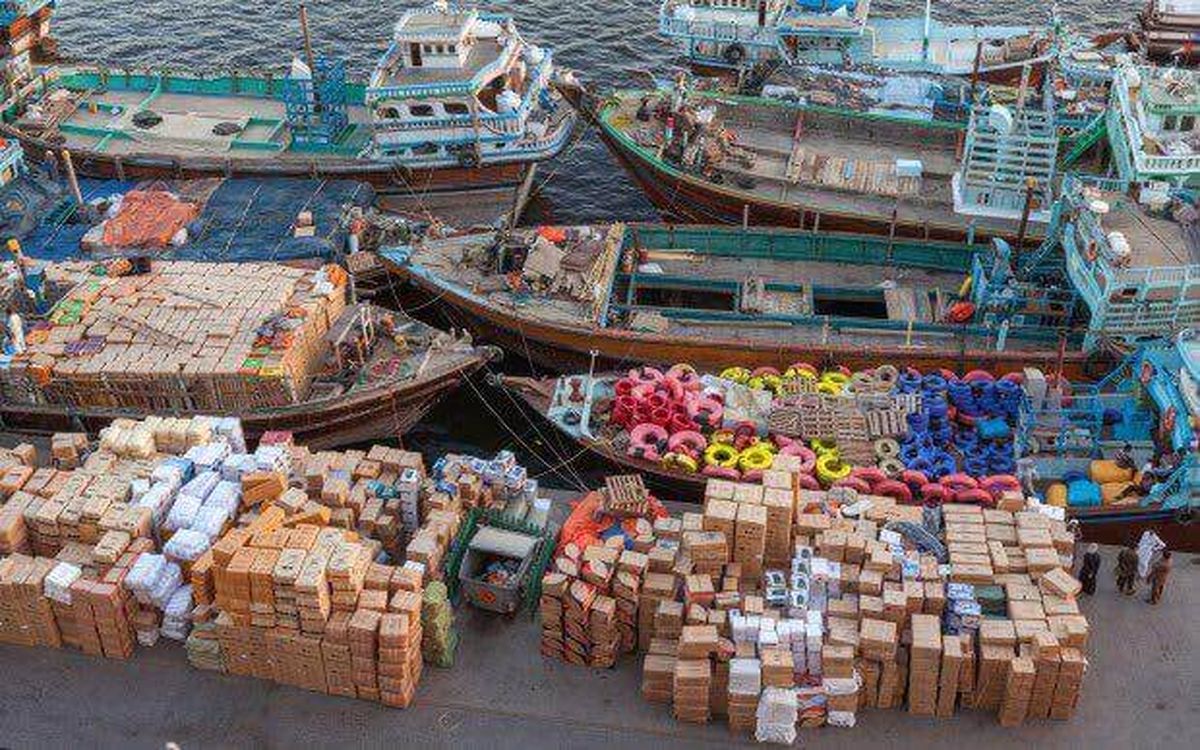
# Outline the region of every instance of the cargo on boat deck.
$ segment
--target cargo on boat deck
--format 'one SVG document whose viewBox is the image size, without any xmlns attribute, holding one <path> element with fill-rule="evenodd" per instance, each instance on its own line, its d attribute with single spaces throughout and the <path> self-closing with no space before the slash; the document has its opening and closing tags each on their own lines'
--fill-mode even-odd
<svg viewBox="0 0 1200 750">
<path fill-rule="evenodd" d="M 266 264 L 222 264 L 160 263 L 144 276 L 86 278 L 55 306 L 47 321 L 30 330 L 28 352 L 11 359 L 0 373 L 7 394 L 26 393 L 35 402 L 55 405 L 213 410 L 225 411 L 291 404 L 303 399 L 321 360 L 323 337 L 345 306 L 346 276 L 340 268 L 331 265 L 316 272 Z"/>
</svg>

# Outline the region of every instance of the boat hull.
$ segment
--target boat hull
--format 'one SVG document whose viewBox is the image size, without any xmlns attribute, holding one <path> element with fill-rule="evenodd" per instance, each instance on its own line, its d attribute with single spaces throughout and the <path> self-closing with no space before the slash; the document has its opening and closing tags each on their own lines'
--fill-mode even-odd
<svg viewBox="0 0 1200 750">
<path fill-rule="evenodd" d="M 589 370 L 593 351 L 597 368 L 622 369 L 645 363 L 668 365 L 686 361 L 698 369 L 717 370 L 730 366 L 785 368 L 798 361 L 863 369 L 886 363 L 902 363 L 923 370 L 945 368 L 960 372 L 983 368 L 996 373 L 1018 372 L 1029 366 L 1055 372 L 1060 362 L 1057 350 L 999 352 L 991 350 L 971 350 L 948 341 L 945 349 L 915 348 L 889 344 L 870 346 L 838 343 L 838 333 L 830 331 L 828 343 L 780 343 L 736 338 L 736 328 L 722 339 L 683 338 L 614 329 L 572 327 L 518 316 L 490 305 L 385 258 L 387 269 L 408 283 L 404 297 L 406 309 L 434 310 L 443 326 L 470 330 L 479 340 L 495 344 L 548 372 L 565 373 Z M 1063 373 L 1071 380 L 1089 380 L 1107 368 L 1079 352 L 1067 352 L 1062 359 Z"/>
<path fill-rule="evenodd" d="M 268 431 L 292 431 L 297 443 L 318 450 L 400 437 L 417 423 L 434 405 L 485 364 L 490 354 L 482 353 L 426 378 L 383 385 L 339 397 L 263 411 L 227 415 L 240 417 L 248 440 L 255 441 Z M 142 419 L 150 414 L 130 409 L 102 409 L 7 404 L 0 405 L 4 432 L 43 434 L 61 431 L 85 431 L 93 436 L 117 418 Z M 155 411 L 157 416 L 190 416 L 186 414 L 172 414 Z"/>
</svg>

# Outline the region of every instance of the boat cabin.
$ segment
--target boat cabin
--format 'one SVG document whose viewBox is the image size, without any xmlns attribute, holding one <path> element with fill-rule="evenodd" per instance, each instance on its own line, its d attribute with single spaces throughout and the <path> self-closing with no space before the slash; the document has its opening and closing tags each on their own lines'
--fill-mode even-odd
<svg viewBox="0 0 1200 750">
<path fill-rule="evenodd" d="M 548 87 L 552 66 L 550 51 L 525 43 L 517 32 L 511 18 L 437 3 L 408 11 L 397 22 L 391 46 L 378 63 L 366 91 L 366 101 L 371 110 L 374 127 L 374 148 L 379 156 L 426 160 L 456 160 L 465 165 L 482 163 L 492 156 L 504 156 L 534 147 L 544 136 L 556 136 L 538 110 L 550 99 Z"/>
<path fill-rule="evenodd" d="M 1196 71 L 1177 68 L 1163 68 L 1136 64 L 1126 61 L 1115 73 L 1108 119 L 1110 145 L 1118 172 L 1122 179 L 1131 182 L 1162 180 L 1178 185 L 1196 184 L 1200 179 L 1200 83 Z"/>
<path fill-rule="evenodd" d="M 1060 236 L 1069 279 L 1092 314 L 1087 339 L 1094 345 L 1105 337 L 1128 344 L 1169 336 L 1186 328 L 1200 326 L 1200 213 L 1190 193 L 1174 190 L 1160 183 L 1157 190 L 1143 188 L 1135 198 L 1125 192 L 1075 181 L 1066 189 Z"/>
</svg>

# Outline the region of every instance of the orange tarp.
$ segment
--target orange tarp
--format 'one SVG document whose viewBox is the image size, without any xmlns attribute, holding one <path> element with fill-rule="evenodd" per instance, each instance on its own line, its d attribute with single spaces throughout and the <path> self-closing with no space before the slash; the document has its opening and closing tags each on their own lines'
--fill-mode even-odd
<svg viewBox="0 0 1200 750">
<path fill-rule="evenodd" d="M 160 191 L 132 191 L 126 194 L 116 217 L 105 222 L 103 239 L 106 246 L 115 247 L 166 247 L 178 231 L 200 214 L 200 207 L 196 204 L 183 201 L 168 192 Z"/>
</svg>

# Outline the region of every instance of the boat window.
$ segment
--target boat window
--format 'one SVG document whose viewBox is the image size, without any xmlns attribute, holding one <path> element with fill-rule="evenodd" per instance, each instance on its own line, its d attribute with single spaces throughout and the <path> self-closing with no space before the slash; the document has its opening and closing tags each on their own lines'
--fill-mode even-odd
<svg viewBox="0 0 1200 750">
<path fill-rule="evenodd" d="M 1175 130 L 1177 122 L 1176 116 L 1172 115 L 1168 115 L 1164 118 L 1163 125 L 1163 130 Z"/>
<path fill-rule="evenodd" d="M 428 142 L 423 144 L 413 147 L 412 151 L 414 155 L 434 155 L 439 153 L 439 148 L 437 144 L 430 142 Z"/>
<path fill-rule="evenodd" d="M 389 106 L 380 108 L 377 113 L 378 117 L 382 119 L 400 119 L 400 111 L 395 107 Z"/>
<path fill-rule="evenodd" d="M 648 286 L 640 286 L 636 289 L 635 304 L 648 307 L 682 308 L 687 309 L 729 311 L 735 311 L 735 293 L 731 291 Z"/>
<path fill-rule="evenodd" d="M 448 102 L 443 105 L 447 114 L 452 115 L 464 115 L 469 114 L 469 108 L 466 104 L 458 102 Z"/>
<path fill-rule="evenodd" d="M 414 104 L 409 106 L 409 110 L 412 115 L 416 117 L 431 117 L 435 114 L 432 106 L 428 104 Z"/>
<path fill-rule="evenodd" d="M 1186 132 L 1194 131 L 1195 125 L 1195 117 L 1191 115 L 1181 116 L 1180 125 L 1180 130 Z"/>
<path fill-rule="evenodd" d="M 886 301 L 882 290 L 842 290 L 814 290 L 814 313 L 818 315 L 878 319 L 889 319 Z"/>
<path fill-rule="evenodd" d="M 447 52 L 450 54 L 456 54 L 457 50 L 456 48 L 456 44 L 449 44 L 447 48 Z"/>
</svg>

